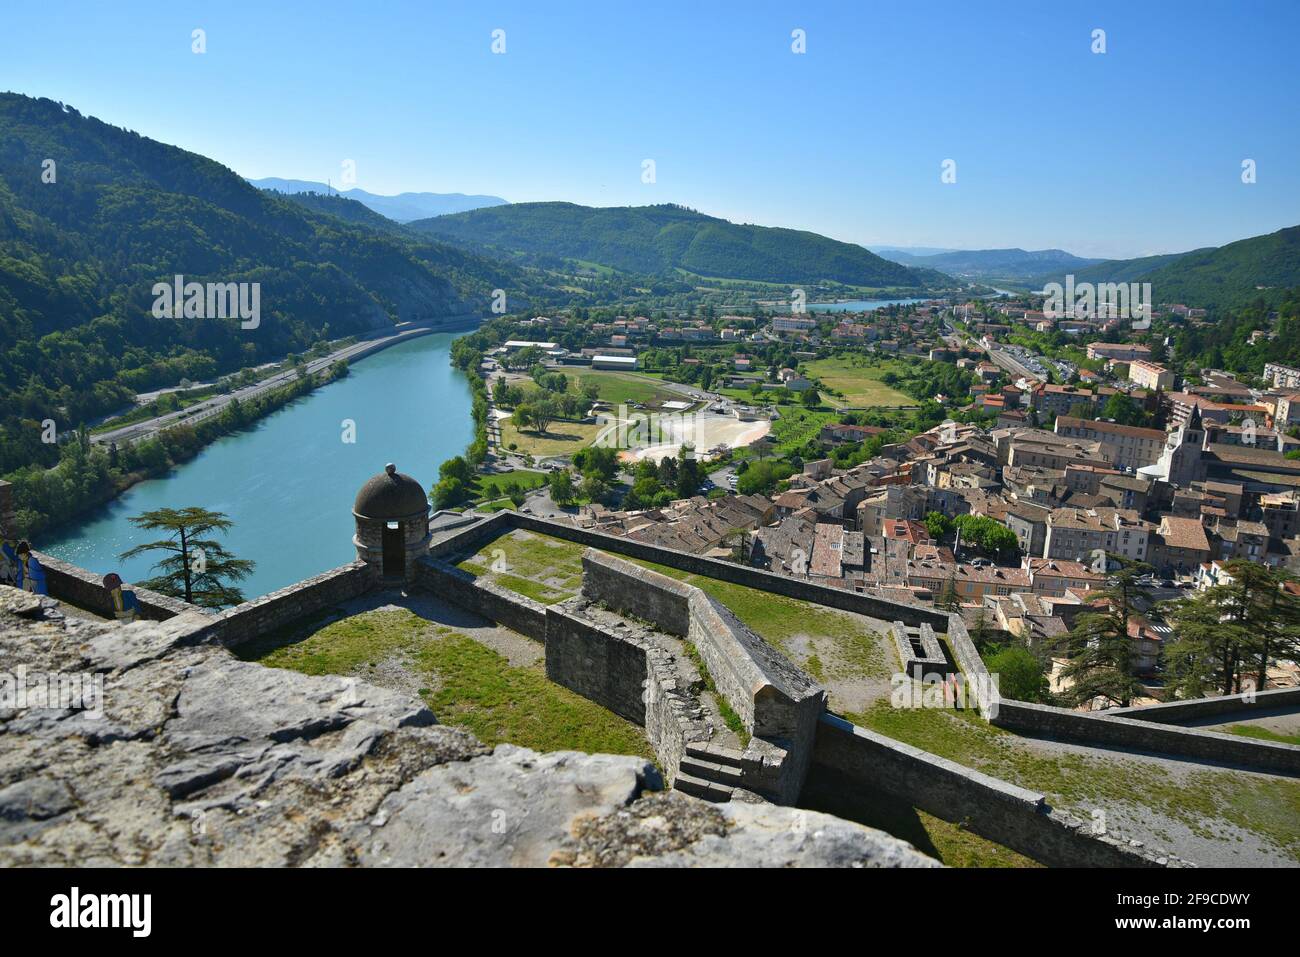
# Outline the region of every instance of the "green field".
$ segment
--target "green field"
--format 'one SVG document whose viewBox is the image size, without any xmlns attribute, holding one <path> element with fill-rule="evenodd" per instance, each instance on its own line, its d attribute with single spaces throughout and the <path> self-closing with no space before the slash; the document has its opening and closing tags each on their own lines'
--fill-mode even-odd
<svg viewBox="0 0 1300 957">
<path fill-rule="evenodd" d="M 892 368 L 890 362 L 881 362 L 867 357 L 853 355 L 814 360 L 802 363 L 801 368 L 805 373 L 818 379 L 828 387 L 842 393 L 842 397 L 823 394 L 823 399 L 832 404 L 852 408 L 916 406 L 917 400 L 883 383 L 879 379 Z"/>
<path fill-rule="evenodd" d="M 249 656 L 267 665 L 314 675 L 352 675 L 373 681 L 382 661 L 401 668 L 426 684 L 418 693 L 443 724 L 465 727 L 486 744 L 510 743 L 540 751 L 577 750 L 592 753 L 628 754 L 654 759 L 641 728 L 546 678 L 541 663 L 518 668 L 496 651 L 453 629 L 434 624 L 405 609 L 366 612 L 329 624 L 300 640 Z"/>
<path fill-rule="evenodd" d="M 523 470 L 502 473 L 477 474 L 471 488 L 472 502 L 480 506 L 488 506 L 490 510 L 512 507 L 505 487 L 513 483 L 525 492 L 541 487 L 547 483 L 548 477 L 545 473 Z"/>
<path fill-rule="evenodd" d="M 638 403 L 657 408 L 668 401 L 688 401 L 685 397 L 664 387 L 659 379 L 636 373 L 600 370 L 589 370 L 572 374 L 581 384 L 594 383 L 599 390 L 600 400 L 613 405 Z"/>
</svg>

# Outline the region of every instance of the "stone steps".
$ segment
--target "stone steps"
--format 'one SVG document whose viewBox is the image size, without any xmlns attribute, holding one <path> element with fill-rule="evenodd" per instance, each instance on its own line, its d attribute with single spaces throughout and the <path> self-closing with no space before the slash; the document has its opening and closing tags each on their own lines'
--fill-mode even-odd
<svg viewBox="0 0 1300 957">
<path fill-rule="evenodd" d="M 701 799 L 715 803 L 725 803 L 731 800 L 734 791 L 732 787 L 696 777 L 692 775 L 679 771 L 672 785 L 674 789 Z"/>
<path fill-rule="evenodd" d="M 688 755 L 683 758 L 679 766 L 679 773 L 686 773 L 696 778 L 705 780 L 726 786 L 735 787 L 740 786 L 742 776 L 740 768 L 715 762 L 692 757 Z"/>
<path fill-rule="evenodd" d="M 717 764 L 723 764 L 738 768 L 743 766 L 745 758 L 742 751 L 713 744 L 702 744 L 688 743 L 685 750 L 686 756 L 695 759 Z"/>
</svg>

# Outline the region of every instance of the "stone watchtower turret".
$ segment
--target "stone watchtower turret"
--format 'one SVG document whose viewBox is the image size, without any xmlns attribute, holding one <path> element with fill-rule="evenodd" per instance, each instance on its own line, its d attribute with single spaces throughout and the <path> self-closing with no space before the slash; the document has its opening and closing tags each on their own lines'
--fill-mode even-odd
<svg viewBox="0 0 1300 957">
<path fill-rule="evenodd" d="M 410 581 L 413 577 L 415 560 L 427 553 L 430 541 L 429 520 L 430 505 L 425 492 L 417 480 L 397 471 L 394 464 L 389 463 L 383 472 L 369 479 L 357 494 L 353 509 L 356 531 L 353 541 L 359 560 L 376 567 L 387 582 Z"/>
</svg>

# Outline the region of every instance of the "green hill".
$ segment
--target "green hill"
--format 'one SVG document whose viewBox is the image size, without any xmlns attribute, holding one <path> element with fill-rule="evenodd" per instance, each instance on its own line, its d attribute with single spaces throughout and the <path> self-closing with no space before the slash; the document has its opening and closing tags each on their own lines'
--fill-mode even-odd
<svg viewBox="0 0 1300 957">
<path fill-rule="evenodd" d="M 1201 308 L 1230 309 L 1261 298 L 1276 305 L 1285 289 L 1300 285 L 1300 227 L 1290 227 L 1270 234 L 1248 238 L 1220 247 L 1209 247 L 1182 253 L 1104 262 L 1073 271 L 1075 282 L 1151 282 L 1153 300 L 1158 303 L 1180 303 Z M 1064 274 L 1056 272 L 1037 278 L 1034 289 L 1048 282 L 1064 282 Z"/>
<path fill-rule="evenodd" d="M 397 233 L 355 211 L 349 201 L 293 200 L 256 189 L 230 170 L 209 159 L 101 122 L 48 99 L 0 93 L 0 429 L 0 473 L 55 452 L 28 441 L 35 430 L 17 424 L 53 418 L 63 430 L 122 407 L 136 392 L 209 377 L 304 350 L 316 342 L 411 320 L 463 320 L 485 310 L 468 307 L 466 297 L 486 305 L 491 288 L 521 288 L 520 271 L 454 247 Z M 241 329 L 237 320 L 165 320 L 152 316 L 153 285 L 178 275 L 195 282 L 260 282 L 261 322 L 257 329 Z M 53 183 L 42 180 L 45 159 L 55 160 Z"/>
<path fill-rule="evenodd" d="M 499 250 L 532 256 L 547 255 L 605 266 L 634 274 L 663 275 L 678 270 L 704 277 L 778 283 L 808 283 L 832 281 L 856 286 L 918 288 L 946 279 L 930 270 L 916 270 L 884 259 L 861 247 L 804 231 L 733 223 L 675 205 L 594 208 L 559 202 L 509 204 L 415 221 L 407 227 L 422 235 L 485 250 Z"/>
<path fill-rule="evenodd" d="M 1150 256 L 1124 260 L 1107 260 L 1073 269 L 1057 267 L 1046 273 L 1034 277 L 1029 284 L 1033 289 L 1040 289 L 1049 282 L 1063 283 L 1066 273 L 1073 274 L 1076 283 L 1130 282 L 1137 281 L 1154 270 L 1177 260 L 1190 253 L 1176 253 Z"/>
<path fill-rule="evenodd" d="M 1151 282 L 1153 298 L 1158 302 L 1181 303 L 1196 307 L 1227 308 L 1243 304 L 1258 298 L 1274 303 L 1279 302 L 1285 289 L 1300 285 L 1300 225 L 1265 235 L 1242 240 L 1216 248 L 1197 250 L 1184 255 L 1143 275 L 1142 282 Z"/>
</svg>

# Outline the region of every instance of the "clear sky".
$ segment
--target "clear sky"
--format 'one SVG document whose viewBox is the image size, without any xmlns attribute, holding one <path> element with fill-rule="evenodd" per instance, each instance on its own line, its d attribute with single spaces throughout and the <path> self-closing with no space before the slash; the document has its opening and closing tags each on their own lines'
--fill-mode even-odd
<svg viewBox="0 0 1300 957">
<path fill-rule="evenodd" d="M 866 245 L 1063 248 L 1081 255 L 1130 256 L 1216 245 L 1300 223 L 1300 1 L 1127 2 L 761 2 L 622 0 L 505 3 L 125 0 L 93 3 L 9 2 L 0 14 L 0 88 L 57 99 L 106 121 L 214 158 L 244 175 L 338 181 L 345 160 L 355 161 L 356 185 L 380 194 L 416 190 L 496 194 L 512 201 L 561 199 L 595 206 L 676 202 L 737 221 L 804 228 Z M 206 30 L 207 53 L 192 53 L 191 31 Z M 1240 181 L 1244 159 L 1256 160 L 1257 183 Z M 791 52 L 794 29 L 806 31 L 806 54 Z M 945 159 L 956 161 L 956 183 L 940 182 Z M 492 53 L 492 31 L 505 30 L 506 53 Z M 1094 29 L 1105 29 L 1106 53 L 1092 53 Z M 655 160 L 656 182 L 642 183 L 644 159 Z"/>
</svg>

